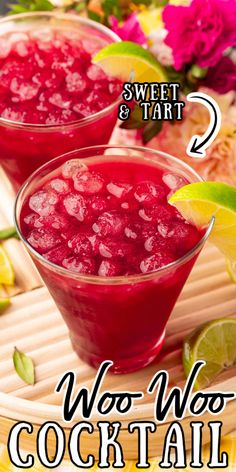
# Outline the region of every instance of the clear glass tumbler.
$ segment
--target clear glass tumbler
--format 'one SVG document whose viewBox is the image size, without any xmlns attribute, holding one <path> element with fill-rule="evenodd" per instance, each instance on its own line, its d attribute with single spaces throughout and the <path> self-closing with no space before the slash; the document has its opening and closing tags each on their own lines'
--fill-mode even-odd
<svg viewBox="0 0 236 472">
<path fill-rule="evenodd" d="M 46 162 L 60 154 L 68 152 L 74 149 L 91 145 L 107 144 L 117 120 L 119 97 L 117 99 L 108 106 L 97 112 L 76 121 L 69 121 L 62 125 L 52 124 L 35 124 L 17 121 L 0 117 L 0 163 L 6 172 L 16 191 L 20 186 L 31 173 Z M 119 37 L 106 27 L 97 23 L 75 15 L 56 13 L 27 13 L 0 19 L 0 44 L 9 34 L 16 33 L 15 39 L 23 33 L 40 33 L 44 34 L 45 30 L 55 30 L 66 32 L 70 39 L 75 34 L 79 36 L 87 49 L 87 52 L 91 50 L 91 55 L 98 50 L 110 43 L 120 41 Z M 18 65 L 14 65 L 14 51 L 12 58 L 13 66 L 9 70 L 14 80 L 19 78 Z M 28 100 L 25 105 L 28 113 L 33 113 L 35 105 L 33 100 Z M 28 58 L 22 56 L 22 64 L 27 64 Z M 0 94 L 5 93 L 0 79 Z M 0 60 L 4 60 L 2 54 L 0 50 Z M 84 90 L 83 94 L 88 94 L 88 90 Z M 6 81 L 6 75 L 1 75 Z M 80 100 L 83 102 L 83 95 Z"/>
<path fill-rule="evenodd" d="M 109 157 L 117 160 L 122 159 L 131 162 L 137 158 L 143 165 L 152 163 L 163 171 L 171 172 L 182 177 L 189 182 L 196 182 L 201 180 L 197 173 L 182 161 L 163 153 L 139 147 L 109 146 L 98 146 L 72 152 L 55 159 L 38 169 L 27 181 L 21 189 L 17 198 L 15 210 L 15 217 L 18 233 L 38 269 L 68 326 L 73 347 L 79 356 L 88 363 L 96 367 L 104 360 L 110 360 L 114 361 L 113 372 L 118 373 L 126 373 L 140 368 L 147 365 L 156 357 L 164 342 L 166 325 L 172 310 L 191 270 L 211 230 L 212 223 L 204 230 L 202 239 L 188 252 L 181 258 L 153 272 L 135 275 L 108 277 L 81 275 L 49 262 L 30 246 L 25 237 L 21 222 L 22 207 L 27 198 L 60 167 L 66 162 L 72 159 L 86 159 L 91 158 L 109 161 Z"/>
</svg>

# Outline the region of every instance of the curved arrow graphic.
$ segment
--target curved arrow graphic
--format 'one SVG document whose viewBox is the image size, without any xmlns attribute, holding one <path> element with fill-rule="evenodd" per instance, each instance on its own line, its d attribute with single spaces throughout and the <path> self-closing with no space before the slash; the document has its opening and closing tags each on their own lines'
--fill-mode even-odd
<svg viewBox="0 0 236 472">
<path fill-rule="evenodd" d="M 221 112 L 219 106 L 215 100 L 210 96 L 202 92 L 192 92 L 187 95 L 187 100 L 191 102 L 196 102 L 201 103 L 208 108 L 210 115 L 210 123 L 208 128 L 202 136 L 196 135 L 193 136 L 188 144 L 186 151 L 187 155 L 191 157 L 198 158 L 204 158 L 206 155 L 206 148 L 210 146 L 216 137 L 219 132 L 221 125 Z"/>
</svg>

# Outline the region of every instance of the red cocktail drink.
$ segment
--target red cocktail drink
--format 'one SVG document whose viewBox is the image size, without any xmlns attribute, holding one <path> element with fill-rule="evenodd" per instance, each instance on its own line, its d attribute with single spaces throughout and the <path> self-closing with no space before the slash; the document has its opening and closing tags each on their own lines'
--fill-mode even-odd
<svg viewBox="0 0 236 472">
<path fill-rule="evenodd" d="M 68 326 L 73 346 L 80 357 L 96 367 L 105 359 L 114 361 L 114 372 L 128 372 L 146 365 L 154 359 L 162 346 L 167 321 L 206 237 L 206 230 L 200 230 L 185 221 L 177 211 L 167 203 L 169 194 L 186 183 L 199 180 L 197 174 L 180 161 L 160 153 L 141 148 L 115 148 L 104 146 L 77 151 L 55 159 L 34 173 L 19 193 L 16 208 L 16 218 L 19 232 Z"/>
<path fill-rule="evenodd" d="M 107 144 L 117 119 L 117 107 L 122 86 L 119 81 L 105 75 L 99 67 L 92 64 L 92 56 L 106 45 L 120 39 L 108 29 L 94 22 L 71 15 L 64 15 L 52 13 L 40 13 L 19 15 L 0 21 L 0 161 L 16 190 L 31 173 L 43 164 L 59 154 L 93 144 Z"/>
</svg>

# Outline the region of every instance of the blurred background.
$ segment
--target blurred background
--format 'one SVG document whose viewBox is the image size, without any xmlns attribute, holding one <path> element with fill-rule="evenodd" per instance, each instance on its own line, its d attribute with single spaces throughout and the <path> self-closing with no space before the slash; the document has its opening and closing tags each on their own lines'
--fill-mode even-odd
<svg viewBox="0 0 236 472">
<path fill-rule="evenodd" d="M 8 1 L 6 0 L 0 0 L 0 14 L 3 14 L 7 12 L 7 5 Z"/>
</svg>

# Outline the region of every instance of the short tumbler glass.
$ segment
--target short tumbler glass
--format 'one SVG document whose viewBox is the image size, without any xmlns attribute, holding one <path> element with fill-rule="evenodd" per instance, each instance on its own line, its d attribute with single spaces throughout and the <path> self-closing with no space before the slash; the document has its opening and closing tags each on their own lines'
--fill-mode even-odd
<svg viewBox="0 0 236 472">
<path fill-rule="evenodd" d="M 78 148 L 93 145 L 107 144 L 117 120 L 119 97 L 112 104 L 98 112 L 76 121 L 58 125 L 36 124 L 14 121 L 0 117 L 0 163 L 7 174 L 15 190 L 18 190 L 25 180 L 39 167 L 60 154 L 68 152 Z M 121 39 L 106 27 L 93 21 L 72 14 L 52 13 L 42 12 L 44 13 L 28 13 L 7 17 L 0 20 L 0 39 L 9 33 L 18 33 L 35 31 L 46 28 L 73 32 L 93 43 L 99 42 L 102 47 L 113 42 L 117 42 Z"/>
<path fill-rule="evenodd" d="M 193 169 L 181 161 L 164 153 L 140 147 L 110 146 L 99 146 L 78 150 L 59 157 L 46 164 L 39 169 L 29 178 L 20 191 L 17 198 L 15 210 L 15 220 L 18 233 L 39 271 L 68 326 L 72 344 L 79 357 L 94 367 L 98 367 L 103 360 L 112 360 L 114 364 L 112 369 L 114 373 L 125 373 L 139 369 L 149 364 L 157 356 L 164 342 L 166 325 L 172 310 L 191 270 L 211 230 L 212 222 L 206 229 L 202 238 L 193 249 L 177 260 L 153 272 L 146 274 L 110 277 L 80 275 L 50 262 L 37 253 L 29 244 L 22 233 L 20 219 L 22 206 L 27 198 L 46 176 L 71 159 L 84 159 L 90 157 L 96 158 L 127 155 L 128 160 L 138 157 L 143 162 L 150 161 L 162 169 L 178 174 L 191 182 L 202 181 Z"/>
</svg>

